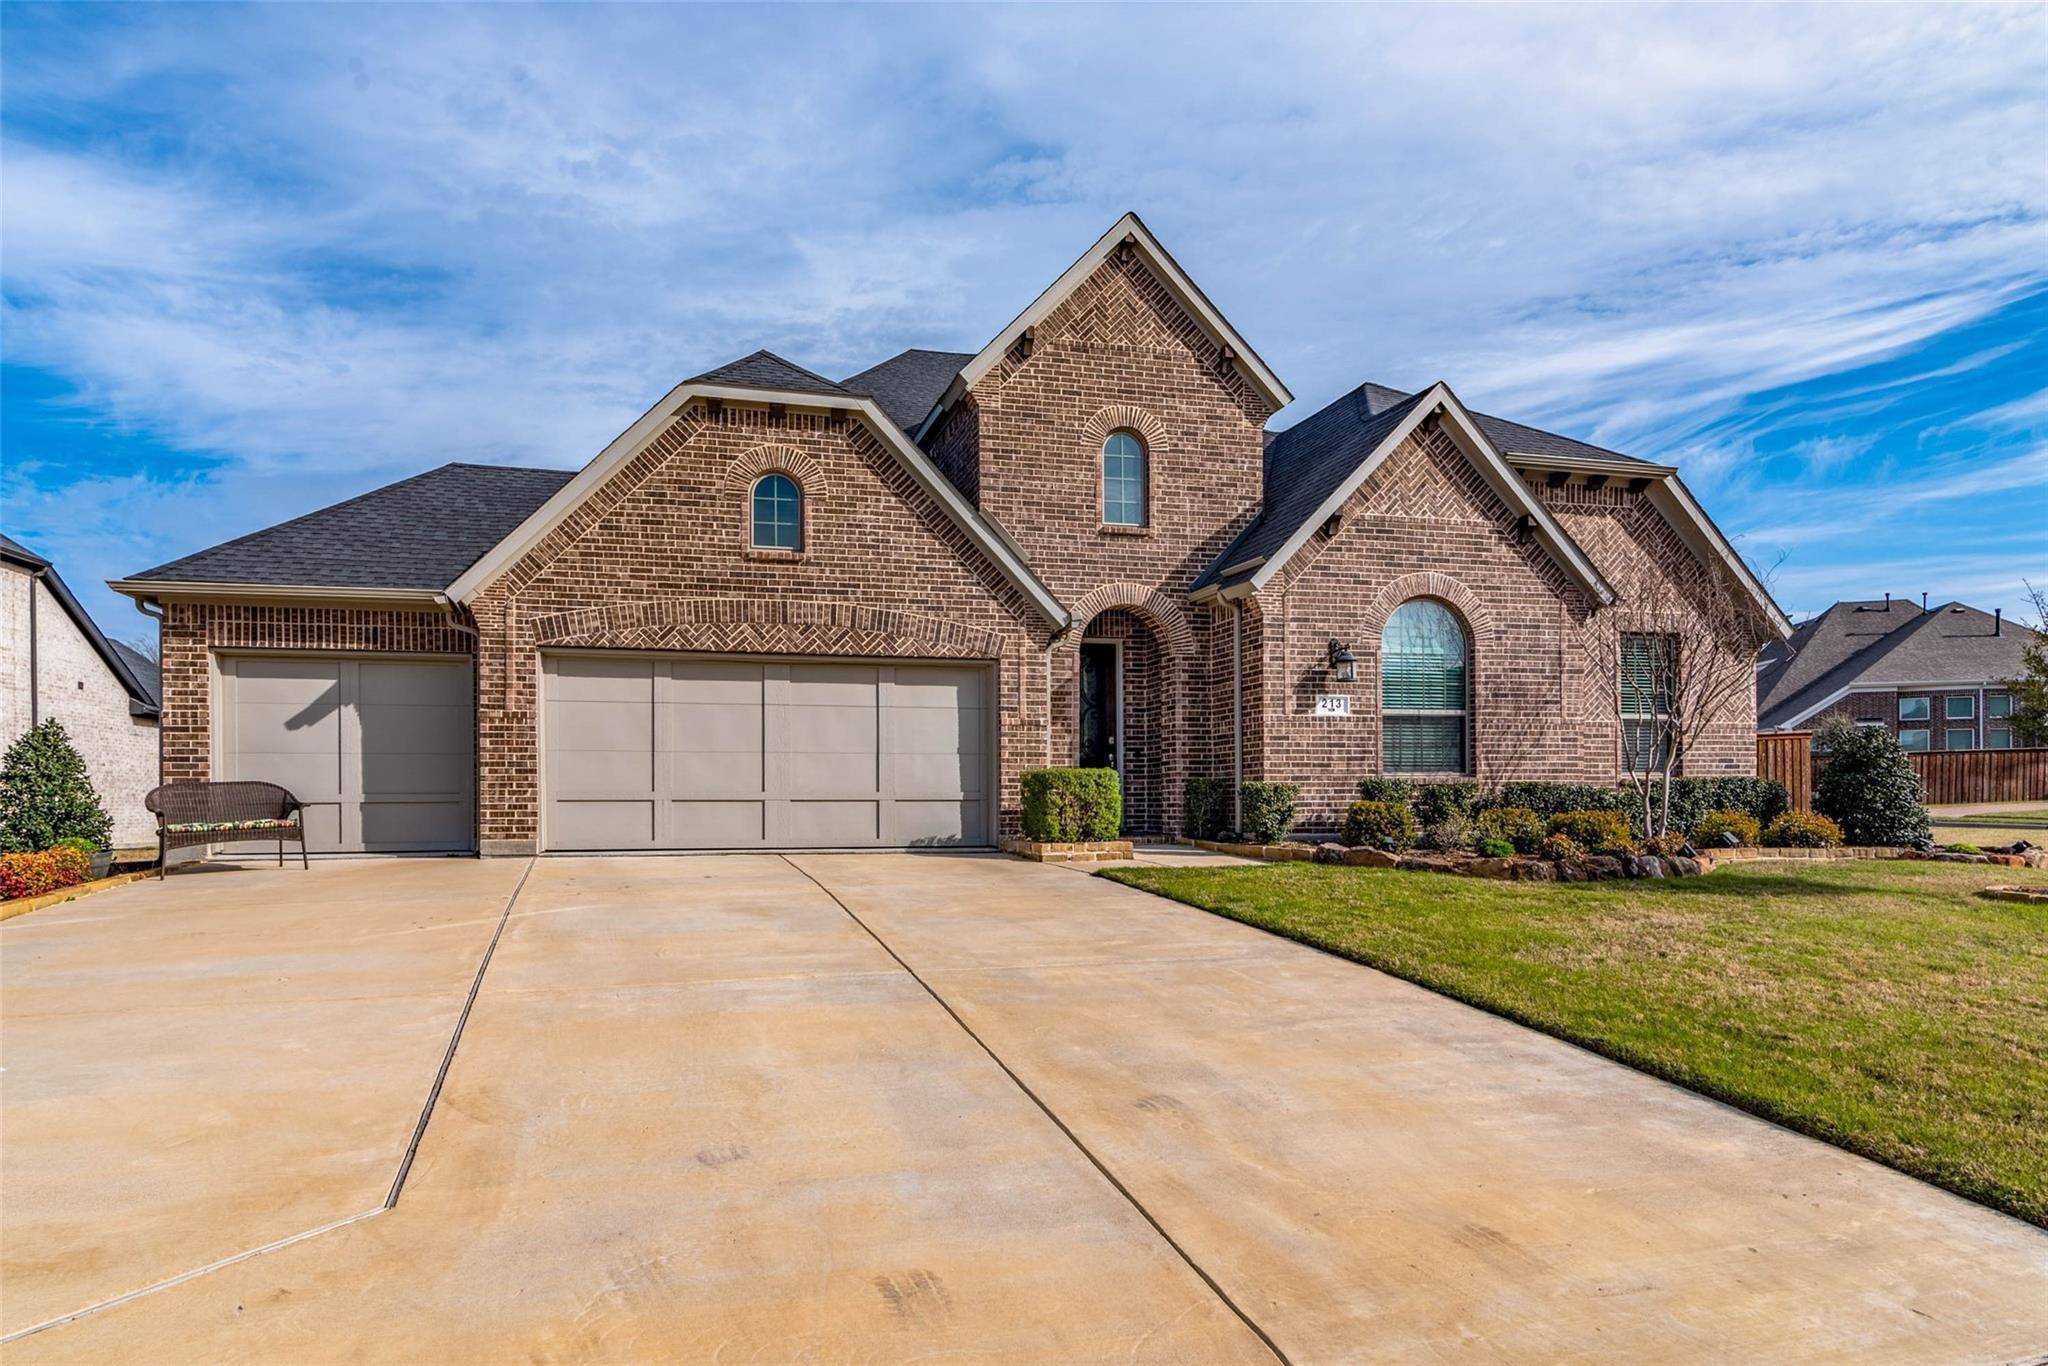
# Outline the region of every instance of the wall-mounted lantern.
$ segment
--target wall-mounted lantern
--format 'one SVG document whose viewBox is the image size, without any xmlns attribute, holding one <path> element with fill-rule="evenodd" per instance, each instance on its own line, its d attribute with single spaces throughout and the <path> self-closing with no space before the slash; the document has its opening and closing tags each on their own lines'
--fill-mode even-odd
<svg viewBox="0 0 2048 1366">
<path fill-rule="evenodd" d="M 1347 646 L 1335 639 L 1330 639 L 1328 646 L 1328 663 L 1336 681 L 1343 683 L 1354 683 L 1357 679 L 1357 659 Z"/>
</svg>

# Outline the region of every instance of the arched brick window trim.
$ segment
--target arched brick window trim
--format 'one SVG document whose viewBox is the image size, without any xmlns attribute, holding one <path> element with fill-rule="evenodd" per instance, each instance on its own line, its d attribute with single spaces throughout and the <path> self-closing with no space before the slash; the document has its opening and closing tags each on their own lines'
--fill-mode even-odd
<svg viewBox="0 0 2048 1366">
<path fill-rule="evenodd" d="M 1145 410 L 1129 404 L 1112 404 L 1099 410 L 1089 418 L 1084 428 L 1084 434 L 1093 458 L 1100 459 L 1103 445 L 1114 431 L 1129 431 L 1134 433 L 1144 442 L 1149 463 L 1166 444 L 1166 427 L 1156 416 Z"/>
<path fill-rule="evenodd" d="M 732 460 L 725 468 L 722 482 L 738 495 L 740 544 L 745 553 L 759 557 L 796 558 L 808 553 L 813 518 L 824 497 L 824 469 L 816 459 L 790 446 L 766 444 L 753 448 Z M 801 504 L 802 531 L 798 550 L 760 550 L 753 544 L 753 490 L 760 478 L 772 474 L 783 474 L 796 483 Z"/>
<path fill-rule="evenodd" d="M 1481 704 L 1494 656 L 1495 628 L 1492 615 L 1475 592 L 1451 575 L 1430 571 L 1403 575 L 1385 584 L 1368 605 L 1356 639 L 1349 644 L 1362 662 L 1369 663 L 1370 695 L 1365 699 L 1371 716 L 1379 718 L 1381 706 L 1380 656 L 1382 635 L 1390 616 L 1402 603 L 1419 598 L 1434 598 L 1450 605 L 1461 619 L 1467 634 L 1468 664 L 1468 769 L 1474 775 L 1481 775 L 1486 757 L 1486 719 Z"/>
</svg>

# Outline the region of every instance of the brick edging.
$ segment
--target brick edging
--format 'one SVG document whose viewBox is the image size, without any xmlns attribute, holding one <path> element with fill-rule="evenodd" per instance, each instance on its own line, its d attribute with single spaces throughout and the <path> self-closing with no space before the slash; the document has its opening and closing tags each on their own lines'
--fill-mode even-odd
<svg viewBox="0 0 2048 1366">
<path fill-rule="evenodd" d="M 0 903 L 0 922 L 9 919 L 93 893 L 140 880 L 151 875 L 154 869 L 144 869 L 110 876 L 34 896 Z"/>
</svg>

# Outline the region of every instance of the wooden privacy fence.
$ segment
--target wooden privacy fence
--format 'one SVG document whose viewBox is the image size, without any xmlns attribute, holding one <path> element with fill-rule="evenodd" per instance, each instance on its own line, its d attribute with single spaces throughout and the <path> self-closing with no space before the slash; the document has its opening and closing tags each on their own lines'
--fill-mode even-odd
<svg viewBox="0 0 2048 1366">
<path fill-rule="evenodd" d="M 2000 750 L 1977 750 L 1916 753 L 1909 756 L 1920 779 L 1928 804 L 2011 802 L 2048 799 L 2048 748 Z"/>
<path fill-rule="evenodd" d="M 1908 756 L 1921 782 L 1925 802 L 1932 804 L 1959 804 L 2048 800 L 2048 748 L 1979 750 L 1914 753 Z M 1756 776 L 1776 780 L 1786 788 L 1792 810 L 1810 811 L 1815 764 L 1809 732 L 1774 732 L 1757 734 Z"/>
<path fill-rule="evenodd" d="M 1763 779 L 1774 779 L 1784 786 L 1789 796 L 1791 810 L 1805 812 L 1811 810 L 1812 782 L 1811 732 L 1758 733 L 1757 739 L 1756 776 Z"/>
</svg>

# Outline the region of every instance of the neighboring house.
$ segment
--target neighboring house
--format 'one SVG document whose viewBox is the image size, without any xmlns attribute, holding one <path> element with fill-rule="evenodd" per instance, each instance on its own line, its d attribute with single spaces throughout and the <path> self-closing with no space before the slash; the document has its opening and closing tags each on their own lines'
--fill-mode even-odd
<svg viewBox="0 0 2048 1366">
<path fill-rule="evenodd" d="M 1578 649 L 1627 586 L 1708 564 L 1760 620 L 1791 629 L 1679 483 L 1675 471 L 1468 411 L 1443 384 L 1409 395 L 1367 384 L 1276 436 L 1266 426 L 1292 395 L 1134 216 L 1126 216 L 978 354 L 912 350 L 836 382 L 762 351 L 680 383 L 578 473 L 452 464 L 113 584 L 164 609 L 166 774 L 275 777 L 312 803 L 314 848 L 531 850 L 982 845 L 1016 831 L 1022 770 L 1077 761 L 1120 768 L 1133 832 L 1172 833 L 1191 776 L 1298 781 L 1309 828 L 1332 828 L 1362 774 L 1615 780 L 1622 722 Z M 1751 773 L 1754 721 L 1745 687 L 1739 708 L 1687 755 L 1690 772 Z M 1712 637 L 1695 646 L 1748 671 L 1754 647 Z"/>
<path fill-rule="evenodd" d="M 158 782 L 158 681 L 156 665 L 128 645 L 109 640 L 77 601 L 49 560 L 0 534 L 0 748 L 10 745 L 33 725 L 52 718 L 61 721 L 83 759 L 100 798 L 113 819 L 115 846 L 155 844 L 155 820 L 143 807 L 143 798 Z"/>
<path fill-rule="evenodd" d="M 1802 624 L 1786 642 L 1767 648 L 1759 658 L 1758 705 L 1760 730 L 1811 731 L 1838 717 L 1891 731 L 1906 750 L 1918 752 L 2012 748 L 2011 701 L 2003 682 L 2024 673 L 2023 650 L 2036 636 L 2028 628 L 1954 601 L 1931 609 L 1889 596 L 1880 600 L 1839 602 Z"/>
</svg>

